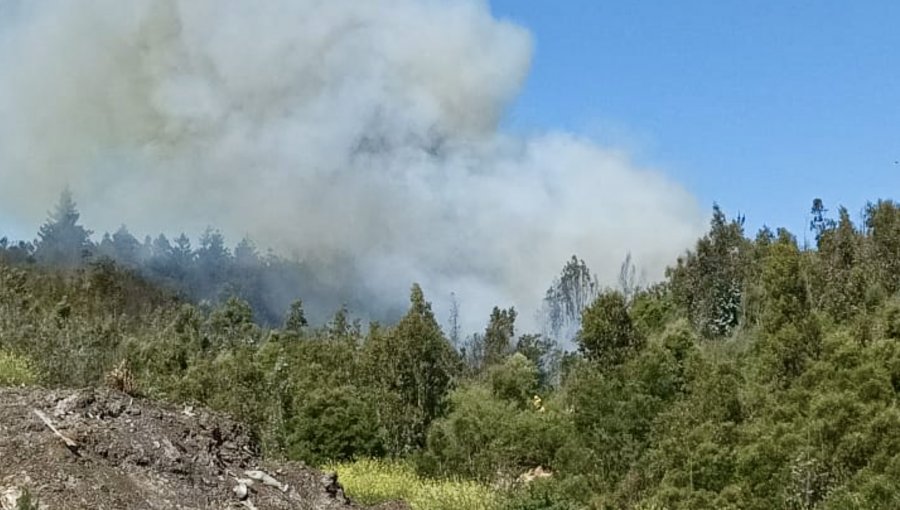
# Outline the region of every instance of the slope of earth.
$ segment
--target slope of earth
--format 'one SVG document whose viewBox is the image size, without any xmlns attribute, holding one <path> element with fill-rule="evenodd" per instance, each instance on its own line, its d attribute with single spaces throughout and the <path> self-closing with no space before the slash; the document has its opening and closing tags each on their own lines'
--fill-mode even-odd
<svg viewBox="0 0 900 510">
<path fill-rule="evenodd" d="M 213 412 L 158 404 L 105 389 L 74 390 L 0 389 L 0 509 L 16 508 L 16 501 L 26 492 L 39 502 L 36 508 L 57 509 L 274 509 L 332 510 L 361 508 L 348 500 L 334 475 L 319 472 L 297 463 L 274 463 L 261 460 L 258 449 L 245 427 Z M 380 508 L 405 509 L 405 504 L 390 504 Z"/>
</svg>

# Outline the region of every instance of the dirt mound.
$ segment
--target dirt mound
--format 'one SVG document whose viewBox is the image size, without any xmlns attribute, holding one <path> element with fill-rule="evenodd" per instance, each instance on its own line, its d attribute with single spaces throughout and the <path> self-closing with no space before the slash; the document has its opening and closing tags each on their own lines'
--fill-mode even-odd
<svg viewBox="0 0 900 510">
<path fill-rule="evenodd" d="M 39 501 L 39 508 L 56 509 L 293 509 L 324 510 L 362 508 L 348 501 L 334 474 L 321 473 L 298 463 L 275 464 L 261 460 L 257 446 L 243 426 L 220 415 L 205 410 L 161 405 L 107 390 L 51 391 L 28 389 L 0 389 L 0 509 L 15 508 L 15 502 L 26 491 Z"/>
</svg>

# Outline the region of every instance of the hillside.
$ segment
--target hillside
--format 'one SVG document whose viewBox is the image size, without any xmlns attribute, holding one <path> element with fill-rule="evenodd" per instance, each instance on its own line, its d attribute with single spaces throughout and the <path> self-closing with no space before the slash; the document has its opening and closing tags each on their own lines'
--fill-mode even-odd
<svg viewBox="0 0 900 510">
<path fill-rule="evenodd" d="M 298 463 L 264 462 L 259 455 L 259 447 L 251 438 L 246 427 L 215 413 L 201 409 L 156 405 L 144 400 L 108 390 L 48 391 L 33 389 L 5 389 L 0 391 L 0 505 L 5 510 L 26 492 L 38 501 L 36 508 L 61 509 L 214 509 L 236 508 L 330 510 L 360 508 L 349 501 L 333 474 L 322 473 Z M 68 446 L 43 420 L 40 413 L 77 446 Z"/>
<path fill-rule="evenodd" d="M 483 332 L 466 337 L 444 333 L 420 285 L 411 286 L 408 311 L 396 323 L 361 325 L 341 309 L 322 327 L 310 327 L 301 302 L 290 307 L 279 329 L 256 324 L 252 306 L 237 297 L 225 297 L 217 304 L 189 302 L 151 284 L 138 273 L 106 260 L 61 267 L 26 261 L 0 262 L 0 386 L 38 385 L 61 393 L 9 389 L 2 395 L 4 449 L 4 486 L 32 488 L 45 501 L 76 502 L 99 494 L 112 500 L 84 501 L 110 508 L 176 501 L 193 508 L 234 503 L 234 479 L 258 467 L 280 481 L 316 494 L 329 493 L 310 471 L 276 463 L 283 459 L 336 470 L 347 482 L 347 493 L 370 505 L 403 498 L 417 510 L 644 509 L 899 508 L 900 497 L 900 204 L 883 200 L 870 205 L 858 225 L 843 208 L 833 220 L 820 205 L 812 227 L 816 245 L 801 244 L 785 229 L 745 234 L 743 220 L 714 209 L 708 233 L 672 265 L 664 281 L 648 286 L 636 285 L 626 266 L 618 288 L 602 288 L 582 260 L 571 258 L 546 296 L 559 331 L 574 330 L 576 351 L 560 352 L 554 337 L 518 329 L 516 308 L 491 309 Z M 56 413 L 69 388 L 102 387 L 111 381 L 119 388 L 174 407 L 157 408 L 121 395 L 95 392 L 68 411 Z M 32 411 L 41 410 L 84 449 L 83 457 L 73 457 Z M 530 486 L 516 483 L 522 474 L 540 467 L 554 475 Z M 223 413 L 247 429 L 199 412 L 195 418 L 182 413 L 187 405 Z M 277 505 L 283 495 L 263 486 L 250 502 Z M 90 466 L 84 482 L 69 482 L 67 469 Z M 473 508 L 471 494 L 496 496 L 493 501 Z"/>
</svg>

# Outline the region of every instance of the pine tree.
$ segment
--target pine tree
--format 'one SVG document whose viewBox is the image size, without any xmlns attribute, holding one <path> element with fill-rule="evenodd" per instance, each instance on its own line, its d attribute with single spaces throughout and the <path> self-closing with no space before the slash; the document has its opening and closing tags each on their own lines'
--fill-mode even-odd
<svg viewBox="0 0 900 510">
<path fill-rule="evenodd" d="M 124 224 L 112 235 L 112 246 L 114 255 L 113 258 L 122 265 L 128 267 L 135 268 L 139 266 L 141 262 L 141 245 L 137 238 L 132 235 Z"/>
<path fill-rule="evenodd" d="M 285 318 L 284 330 L 298 335 L 302 333 L 304 329 L 309 325 L 303 308 L 302 301 L 298 299 L 291 304 L 286 319 Z"/>
<path fill-rule="evenodd" d="M 234 249 L 234 258 L 237 265 L 245 268 L 258 266 L 260 260 L 259 253 L 254 243 L 248 237 L 244 237 Z"/>
<path fill-rule="evenodd" d="M 67 187 L 62 193 L 54 211 L 50 213 L 48 220 L 40 228 L 36 244 L 35 255 L 37 261 L 43 264 L 65 267 L 77 267 L 90 257 L 93 250 L 93 244 L 90 240 L 91 231 L 87 230 L 78 223 L 80 216 L 70 191 Z"/>
</svg>

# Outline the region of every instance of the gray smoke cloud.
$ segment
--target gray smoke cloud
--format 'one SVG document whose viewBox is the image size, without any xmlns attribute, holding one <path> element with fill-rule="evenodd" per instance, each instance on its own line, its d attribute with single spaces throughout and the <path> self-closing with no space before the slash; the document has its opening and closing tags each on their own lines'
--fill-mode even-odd
<svg viewBox="0 0 900 510">
<path fill-rule="evenodd" d="M 526 317 L 537 307 L 549 283 L 573 252 L 584 258 L 605 282 L 613 282 L 627 250 L 652 280 L 702 231 L 704 219 L 691 195 L 658 172 L 635 166 L 626 154 L 562 132 L 524 138 L 504 134 L 498 125 L 528 73 L 533 43 L 527 30 L 492 17 L 487 2 L 475 0 L 97 0 L 0 1 L 0 214 L 37 226 L 65 183 L 78 197 L 86 224 L 98 229 L 115 229 L 122 221 L 138 233 L 180 230 L 196 233 L 209 224 L 221 227 L 232 239 L 248 234 L 260 244 L 308 260 L 330 260 L 337 254 L 351 258 L 365 278 L 358 285 L 393 305 L 405 302 L 410 282 L 420 281 L 430 299 L 445 311 L 451 291 L 459 296 L 464 323 L 480 325 L 493 305 L 517 305 Z"/>
</svg>

